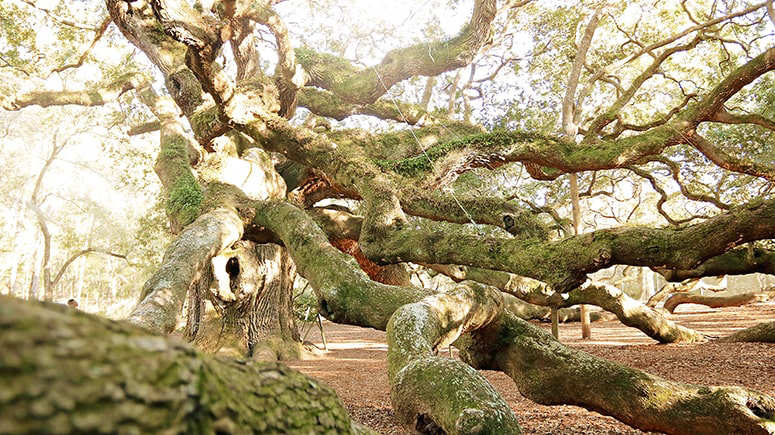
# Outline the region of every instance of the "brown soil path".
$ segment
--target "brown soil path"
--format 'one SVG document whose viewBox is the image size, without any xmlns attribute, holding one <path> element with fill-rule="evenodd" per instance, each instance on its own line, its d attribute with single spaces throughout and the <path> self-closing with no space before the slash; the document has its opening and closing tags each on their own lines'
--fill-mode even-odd
<svg viewBox="0 0 775 435">
<path fill-rule="evenodd" d="M 674 380 L 711 385 L 741 385 L 775 395 L 775 344 L 757 343 L 720 343 L 659 345 L 639 331 L 614 321 L 593 323 L 593 340 L 581 341 L 579 324 L 561 325 L 561 341 L 575 348 Z M 336 390 L 356 420 L 387 434 L 406 434 L 395 418 L 391 408 L 385 360 L 387 349 L 384 332 L 325 322 L 324 326 L 329 350 L 289 365 L 325 382 Z M 522 397 L 510 379 L 501 373 L 483 372 L 507 400 L 518 417 L 525 434 L 558 435 L 644 434 L 611 418 L 573 406 L 548 407 L 536 404 Z M 682 305 L 671 318 L 681 324 L 712 336 L 721 336 L 758 323 L 775 320 L 775 301 L 731 308 L 713 309 L 697 305 Z M 308 338 L 322 348 L 320 334 L 314 329 Z"/>
</svg>

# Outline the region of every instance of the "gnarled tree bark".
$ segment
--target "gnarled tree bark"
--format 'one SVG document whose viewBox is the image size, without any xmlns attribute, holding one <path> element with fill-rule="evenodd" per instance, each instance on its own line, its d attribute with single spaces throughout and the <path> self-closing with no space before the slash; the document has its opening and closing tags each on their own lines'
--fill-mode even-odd
<svg viewBox="0 0 775 435">
<path fill-rule="evenodd" d="M 58 433 L 106 433 L 127 432 L 150 433 L 310 433 L 328 432 L 348 434 L 375 433 L 351 421 L 341 401 L 331 389 L 298 372 L 278 364 L 229 359 L 204 355 L 185 343 L 163 337 L 125 323 L 100 318 L 59 305 L 32 303 L 2 296 L 0 300 L 0 345 L 5 351 L 0 354 L 0 417 L 3 432 L 22 434 Z"/>
</svg>

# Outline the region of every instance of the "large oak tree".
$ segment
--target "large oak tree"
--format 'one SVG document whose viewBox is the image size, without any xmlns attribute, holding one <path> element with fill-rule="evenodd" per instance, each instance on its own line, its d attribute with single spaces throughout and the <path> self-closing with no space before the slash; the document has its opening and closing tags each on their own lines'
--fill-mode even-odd
<svg viewBox="0 0 775 435">
<path fill-rule="evenodd" d="M 316 293 L 320 312 L 332 321 L 387 330 L 393 405 L 406 426 L 434 433 L 519 433 L 516 416 L 474 368 L 504 370 L 524 395 L 543 404 L 574 404 L 612 416 L 634 427 L 671 433 L 775 433 L 775 398 L 737 387 L 708 387 L 672 382 L 567 348 L 517 316 L 521 301 L 548 306 L 599 305 L 660 342 L 703 341 L 703 335 L 676 324 L 615 288 L 588 280 L 590 273 L 615 265 L 652 267 L 669 279 L 773 271 L 771 240 L 775 237 L 773 79 L 775 64 L 772 3 L 683 1 L 654 4 L 591 5 L 518 1 L 474 0 L 465 25 L 454 36 L 427 40 L 390 50 L 376 63 L 363 65 L 340 53 L 299 43 L 284 19 L 293 2 L 224 0 L 206 6 L 181 0 L 106 0 L 107 16 L 93 30 L 97 42 L 111 25 L 147 57 L 164 84 L 161 92 L 150 74 L 128 71 L 106 87 L 18 93 L 2 101 L 8 111 L 32 106 L 99 105 L 130 94 L 154 114 L 154 121 L 135 128 L 136 132 L 158 131 L 160 147 L 155 169 L 164 188 L 170 225 L 178 234 L 127 321 L 165 335 L 175 329 L 187 298 L 192 315 L 220 272 L 236 298 L 272 274 L 235 255 L 235 246 L 271 243 L 282 246 Z M 655 190 L 654 215 L 662 216 L 665 224 L 612 226 L 574 234 L 553 206 L 571 199 L 535 198 L 563 194 L 568 173 L 587 184 L 587 198 L 599 193 L 598 179 L 615 180 L 620 171 Z M 459 284 L 442 293 L 412 285 L 400 265 L 411 262 L 447 274 Z M 331 127 L 325 118 L 340 120 L 360 114 L 411 126 L 398 132 L 383 133 Z M 245 371 L 261 379 L 261 371 L 205 360 L 227 385 L 244 383 Z M 431 77 L 419 102 L 395 100 L 390 92 L 399 86 L 416 86 L 418 76 Z M 438 357 L 435 350 L 454 342 L 465 362 Z M 667 205 L 678 194 L 686 198 L 689 212 L 679 215 Z M 18 316 L 1 325 L 21 338 L 26 326 Z M 139 335 L 137 353 L 168 347 Z M 449 110 L 428 110 L 441 92 L 449 96 Z M 352 207 L 318 205 L 329 198 L 347 199 Z M 496 174 L 512 192 L 488 188 Z M 51 322 L 66 329 L 76 327 L 58 313 Z M 260 298 L 254 292 L 244 310 L 259 310 Z M 516 54 L 524 41 L 531 41 L 528 53 Z M 288 291 L 277 291 L 277 305 L 284 303 Z M 485 113 L 507 105 L 497 119 Z M 102 334 L 98 339 L 115 344 L 123 341 Z M 672 179 L 680 192 L 670 192 L 665 184 Z M 461 68 L 468 72 L 467 84 L 460 81 Z M 232 416 L 251 411 L 236 406 Z"/>
</svg>

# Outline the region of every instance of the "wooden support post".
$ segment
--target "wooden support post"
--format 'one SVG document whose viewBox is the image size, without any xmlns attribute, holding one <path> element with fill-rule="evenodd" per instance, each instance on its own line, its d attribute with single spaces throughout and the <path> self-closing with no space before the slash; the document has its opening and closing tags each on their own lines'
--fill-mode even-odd
<svg viewBox="0 0 775 435">
<path fill-rule="evenodd" d="M 326 351 L 328 351 L 327 342 L 323 328 L 322 323 L 322 317 L 318 312 L 317 317 L 317 324 L 319 328 L 321 335 L 323 343 L 324 349 Z"/>
<path fill-rule="evenodd" d="M 591 328 L 590 315 L 589 310 L 587 305 L 582 304 L 580 307 L 581 327 L 582 335 L 582 339 L 591 339 Z"/>
<path fill-rule="evenodd" d="M 576 236 L 580 234 L 580 206 L 578 186 L 578 177 L 576 173 L 570 174 L 570 190 L 572 206 L 572 213 L 574 233 Z M 588 307 L 585 305 L 580 305 L 580 319 L 581 323 L 582 339 L 591 339 L 591 325 Z"/>
</svg>

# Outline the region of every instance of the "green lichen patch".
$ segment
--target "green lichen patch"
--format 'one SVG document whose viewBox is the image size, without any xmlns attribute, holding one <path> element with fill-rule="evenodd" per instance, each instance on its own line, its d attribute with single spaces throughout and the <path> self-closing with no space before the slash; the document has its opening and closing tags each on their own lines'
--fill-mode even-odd
<svg viewBox="0 0 775 435">
<path fill-rule="evenodd" d="M 408 177 L 414 177 L 432 170 L 436 162 L 450 155 L 455 151 L 474 150 L 481 152 L 496 152 L 501 153 L 514 144 L 531 142 L 540 144 L 549 141 L 554 142 L 554 140 L 535 134 L 519 132 L 495 131 L 497 132 L 474 134 L 461 139 L 455 139 L 443 142 L 429 148 L 421 154 L 414 157 L 398 160 L 379 159 L 374 162 L 382 169 L 395 172 Z"/>
<path fill-rule="evenodd" d="M 188 151 L 186 142 L 184 138 L 177 136 L 173 136 L 163 141 L 161 147 L 161 151 L 159 155 L 159 164 L 181 163 L 180 159 L 187 164 L 188 160 Z"/>
<path fill-rule="evenodd" d="M 334 83 L 341 83 L 358 71 L 346 60 L 330 54 L 320 53 L 305 47 L 295 49 L 296 61 L 314 78 L 324 70 L 327 76 L 326 79 Z"/>
<path fill-rule="evenodd" d="M 204 195 L 202 188 L 192 174 L 188 173 L 180 176 L 175 179 L 174 183 L 168 192 L 167 206 L 167 210 L 170 215 L 174 216 L 181 226 L 185 226 L 191 223 L 199 216 Z"/>
<path fill-rule="evenodd" d="M 217 125 L 224 121 L 220 118 L 220 110 L 217 106 L 213 105 L 205 109 L 197 110 L 190 118 L 191 124 L 194 131 L 208 131 L 212 129 Z"/>
</svg>

